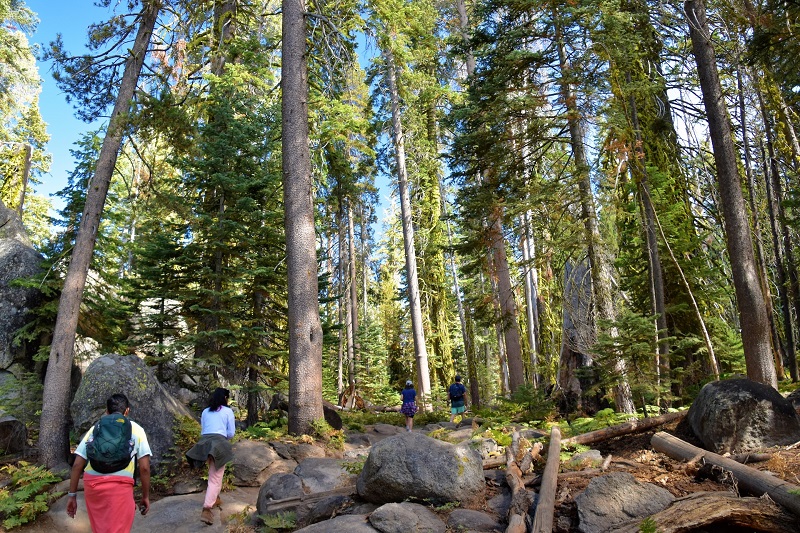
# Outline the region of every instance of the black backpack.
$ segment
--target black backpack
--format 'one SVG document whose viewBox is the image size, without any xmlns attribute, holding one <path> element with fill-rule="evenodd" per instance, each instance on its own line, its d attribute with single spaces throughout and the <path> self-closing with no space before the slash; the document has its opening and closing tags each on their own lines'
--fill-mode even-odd
<svg viewBox="0 0 800 533">
<path fill-rule="evenodd" d="M 454 384 L 450 386 L 449 395 L 451 400 L 456 401 L 463 399 L 466 389 L 463 384 L 458 383 L 454 383 Z"/>
<path fill-rule="evenodd" d="M 134 440 L 132 436 L 132 423 L 126 416 L 116 413 L 103 416 L 94 427 L 93 431 L 86 443 L 87 455 L 88 460 L 94 470 L 100 473 L 106 474 L 124 470 L 131 463 L 134 453 Z"/>
</svg>

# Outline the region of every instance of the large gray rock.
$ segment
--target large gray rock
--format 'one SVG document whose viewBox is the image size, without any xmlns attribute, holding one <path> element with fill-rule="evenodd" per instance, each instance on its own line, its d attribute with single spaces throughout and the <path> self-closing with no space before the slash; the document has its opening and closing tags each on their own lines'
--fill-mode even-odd
<svg viewBox="0 0 800 533">
<path fill-rule="evenodd" d="M 450 514 L 448 518 L 447 525 L 452 531 L 489 532 L 505 531 L 505 527 L 492 516 L 486 513 L 480 511 L 465 509 L 455 509 Z"/>
<path fill-rule="evenodd" d="M 70 408 L 75 427 L 81 436 L 105 413 L 107 399 L 114 393 L 124 393 L 128 398 L 131 405 L 130 417 L 144 428 L 153 454 L 150 462 L 156 469 L 174 445 L 174 435 L 173 428 L 176 417 L 192 415 L 187 408 L 177 401 L 164 389 L 141 359 L 135 356 L 104 355 L 91 363 L 85 373 Z"/>
<path fill-rule="evenodd" d="M 584 533 L 603 533 L 622 523 L 638 518 L 648 517 L 668 507 L 674 500 L 672 494 L 665 489 L 649 483 L 640 483 L 629 473 L 619 472 L 593 478 L 585 490 L 575 497 L 579 520 L 579 530 Z"/>
<path fill-rule="evenodd" d="M 705 448 L 716 453 L 746 452 L 773 446 L 789 444 L 800 440 L 800 417 L 795 410 L 793 404 L 770 386 L 745 379 L 733 379 L 724 381 L 710 382 L 704 386 L 690 408 L 687 417 L 693 431 L 702 442 Z"/>
<path fill-rule="evenodd" d="M 234 479 L 233 484 L 237 486 L 261 486 L 268 476 L 263 474 L 273 462 L 279 458 L 278 454 L 265 442 L 249 440 L 241 440 L 233 444 L 234 458 L 230 464 Z"/>
<path fill-rule="evenodd" d="M 344 469 L 343 465 L 345 461 L 337 459 L 327 458 L 308 458 L 301 462 L 293 472 L 302 479 L 303 485 L 307 493 L 314 493 L 330 491 L 341 487 L 352 486 L 356 480 L 356 476 Z"/>
<path fill-rule="evenodd" d="M 412 432 L 407 432 L 386 439 L 373 446 L 357 482 L 358 494 L 366 500 L 376 503 L 400 502 L 410 498 L 429 501 L 435 505 L 459 501 L 467 507 L 483 501 L 485 487 L 480 454 L 465 445 L 454 445 Z"/>
<path fill-rule="evenodd" d="M 347 495 L 332 495 L 313 504 L 299 525 L 304 526 L 317 523 L 334 517 L 343 514 L 355 514 L 347 512 L 355 505 L 353 499 Z"/>
<path fill-rule="evenodd" d="M 303 496 L 305 493 L 303 489 L 302 481 L 298 475 L 287 473 L 282 473 L 271 476 L 260 488 L 256 504 L 258 514 L 263 515 L 267 514 L 269 504 L 274 501 Z"/>
<path fill-rule="evenodd" d="M 13 346 L 13 337 L 16 331 L 26 323 L 29 311 L 41 302 L 41 292 L 34 288 L 11 287 L 11 282 L 18 279 L 33 276 L 41 271 L 42 256 L 33 249 L 22 224 L 16 212 L 8 208 L 0 202 L 0 369 L 10 369 L 15 362 L 19 363 L 24 367 L 30 369 L 33 361 L 26 355 L 34 353 L 38 346 Z"/>
<path fill-rule="evenodd" d="M 439 517 L 423 505 L 407 502 L 385 504 L 374 511 L 369 517 L 370 524 L 382 533 L 445 533 L 446 525 Z"/>
</svg>

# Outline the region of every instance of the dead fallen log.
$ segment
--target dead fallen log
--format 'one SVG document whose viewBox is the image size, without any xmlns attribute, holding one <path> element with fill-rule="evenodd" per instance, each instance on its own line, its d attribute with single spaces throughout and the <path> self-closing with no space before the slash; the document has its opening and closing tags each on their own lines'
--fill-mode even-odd
<svg viewBox="0 0 800 533">
<path fill-rule="evenodd" d="M 623 423 L 598 430 L 574 436 L 563 440 L 562 444 L 566 445 L 575 444 L 580 444 L 584 445 L 603 441 L 608 439 L 649 429 L 685 417 L 689 410 L 683 410 L 678 412 L 664 414 L 657 417 L 646 418 Z"/>
<path fill-rule="evenodd" d="M 493 457 L 483 460 L 482 464 L 483 466 L 483 470 L 489 470 L 499 468 L 506 465 L 506 460 L 505 456 L 498 455 L 498 456 Z"/>
<path fill-rule="evenodd" d="M 265 510 L 267 514 L 276 513 L 294 509 L 302 505 L 310 504 L 319 502 L 331 496 L 345 495 L 350 495 L 355 494 L 357 488 L 353 485 L 342 487 L 327 491 L 309 494 L 305 494 L 301 496 L 287 498 L 278 500 L 274 500 L 267 503 Z"/>
<path fill-rule="evenodd" d="M 689 460 L 701 454 L 705 462 L 722 468 L 731 472 L 736 479 L 739 489 L 745 492 L 759 496 L 766 493 L 776 502 L 800 517 L 800 487 L 776 477 L 739 463 L 731 459 L 723 457 L 713 452 L 703 450 L 665 432 L 658 432 L 651 438 L 651 444 L 656 451 L 663 453 L 674 459 L 681 460 Z"/>
<path fill-rule="evenodd" d="M 548 456 L 543 475 L 541 487 L 539 493 L 539 500 L 536 510 L 531 533 L 551 533 L 553 528 L 553 518 L 557 485 L 558 472 L 560 463 L 561 435 L 558 427 L 554 426 L 551 430 L 549 447 L 548 448 Z"/>
<path fill-rule="evenodd" d="M 729 492 L 701 492 L 691 494 L 674 502 L 666 509 L 648 518 L 652 526 L 649 530 L 665 533 L 679 533 L 689 531 L 698 531 L 714 525 L 728 529 L 754 530 L 765 533 L 799 533 L 800 528 L 795 517 L 767 498 L 739 497 Z M 611 533 L 640 533 L 643 520 L 641 519 L 612 530 Z"/>
<path fill-rule="evenodd" d="M 511 501 L 507 513 L 506 518 L 509 525 L 506 529 L 506 533 L 525 533 L 525 517 L 531 502 L 528 497 L 528 493 L 525 487 L 522 476 L 522 472 L 517 461 L 519 454 L 520 437 L 519 433 L 515 431 L 512 435 L 512 444 L 506 448 L 506 463 L 505 478 L 507 483 L 511 490 Z"/>
</svg>

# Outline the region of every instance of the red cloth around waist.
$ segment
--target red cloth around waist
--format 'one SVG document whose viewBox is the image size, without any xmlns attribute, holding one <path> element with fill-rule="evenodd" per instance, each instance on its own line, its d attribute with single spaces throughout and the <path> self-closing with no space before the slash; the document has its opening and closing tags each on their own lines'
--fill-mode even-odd
<svg viewBox="0 0 800 533">
<path fill-rule="evenodd" d="M 108 475 L 100 476 L 84 473 L 84 494 L 89 518 L 93 533 L 130 533 L 136 509 L 133 493 L 134 479 L 123 476 Z"/>
</svg>

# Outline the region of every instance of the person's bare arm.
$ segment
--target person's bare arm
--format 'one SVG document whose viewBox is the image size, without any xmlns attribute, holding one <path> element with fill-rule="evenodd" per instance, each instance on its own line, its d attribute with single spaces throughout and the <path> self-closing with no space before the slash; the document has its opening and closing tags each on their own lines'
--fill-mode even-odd
<svg viewBox="0 0 800 533">
<path fill-rule="evenodd" d="M 75 517 L 77 509 L 77 500 L 76 495 L 81 475 L 87 463 L 87 460 L 76 454 L 70 476 L 70 481 L 67 508 L 66 510 L 68 515 L 73 518 Z"/>
<path fill-rule="evenodd" d="M 138 459 L 139 472 L 142 494 L 140 502 L 140 511 L 142 515 L 146 515 L 149 511 L 150 505 L 149 493 L 150 489 L 150 456 L 148 455 Z"/>
</svg>

